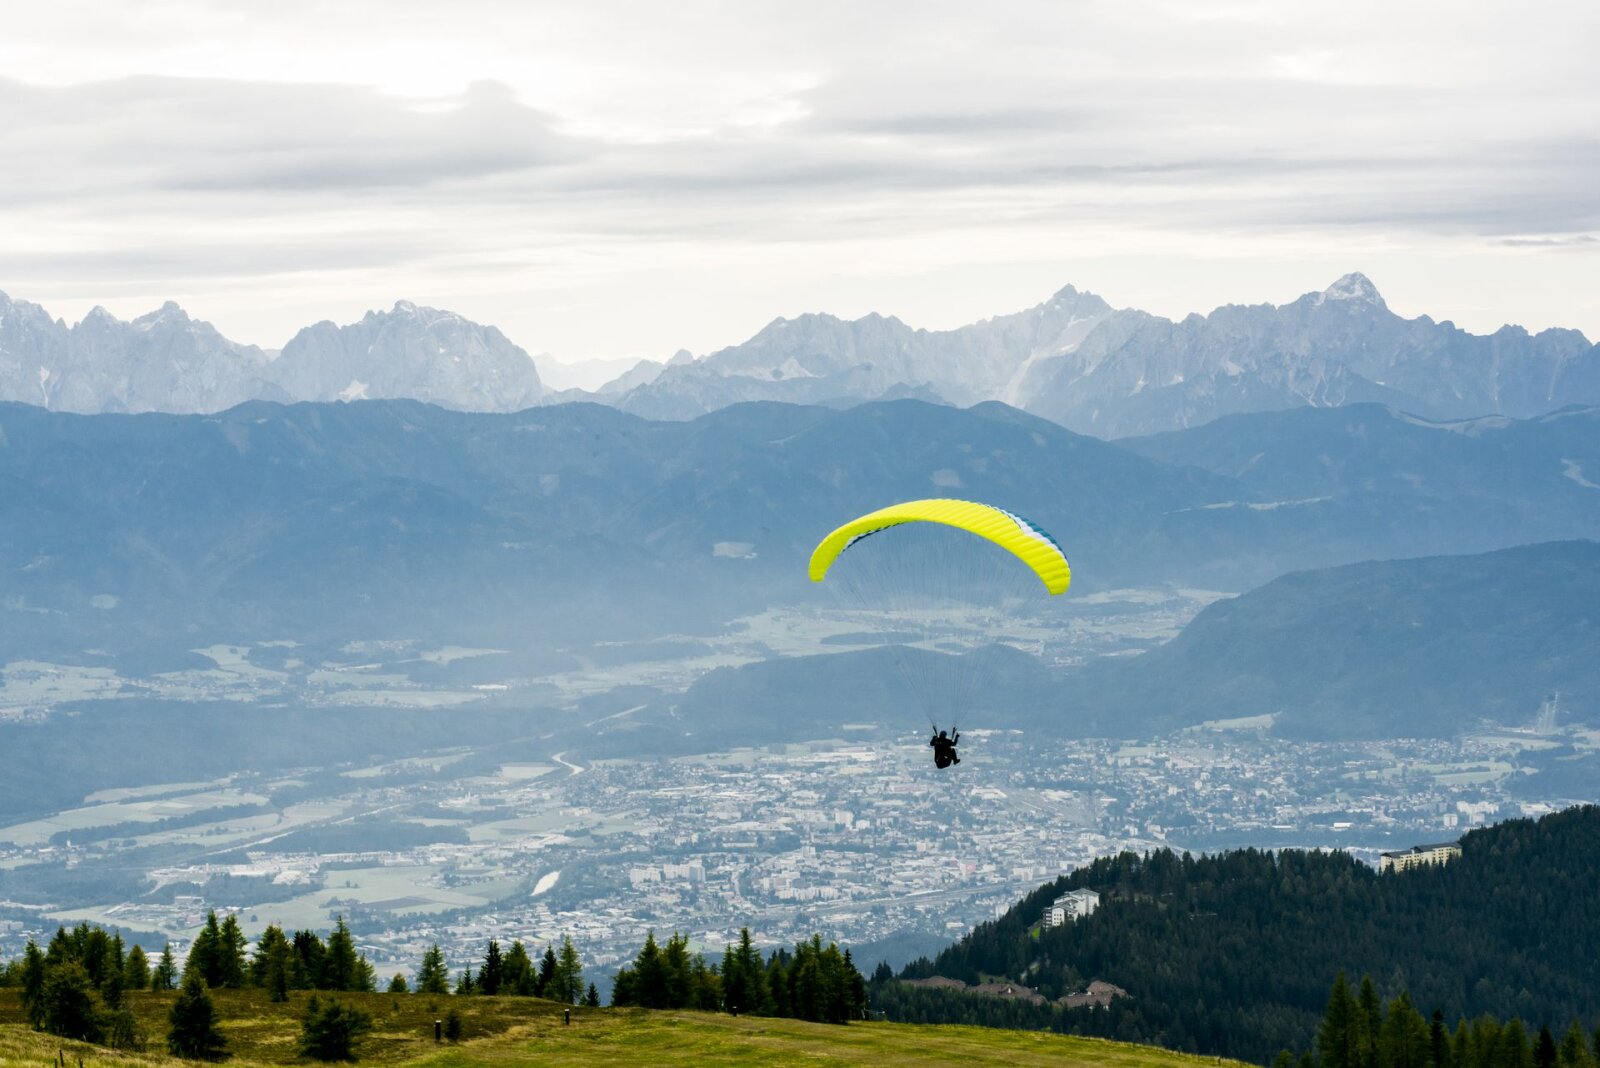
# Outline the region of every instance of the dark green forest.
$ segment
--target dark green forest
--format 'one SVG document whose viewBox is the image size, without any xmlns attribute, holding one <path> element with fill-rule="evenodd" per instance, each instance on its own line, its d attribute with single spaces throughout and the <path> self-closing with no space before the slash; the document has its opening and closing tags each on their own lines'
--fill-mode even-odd
<svg viewBox="0 0 1600 1068">
<path fill-rule="evenodd" d="M 1338 973 L 1374 975 L 1379 996 L 1388 1001 L 1402 993 L 1452 1020 L 1483 1015 L 1554 1028 L 1600 1017 L 1600 807 L 1584 805 L 1536 820 L 1522 819 L 1470 832 L 1461 839 L 1462 856 L 1448 864 L 1383 875 L 1343 852 L 1244 850 L 1197 857 L 1168 851 L 1107 857 L 1039 889 L 1005 914 L 934 957 L 909 964 L 900 979 L 943 976 L 971 983 L 1004 979 L 1033 989 L 1051 1002 L 1100 978 L 1130 992 L 1104 1009 L 1074 1009 L 898 984 L 879 971 L 872 1003 L 895 1020 L 1056 1029 L 1266 1062 L 1282 1049 L 1311 1050 L 1332 979 Z M 1041 912 L 1060 894 L 1081 887 L 1101 893 L 1101 908 L 1087 919 L 1041 931 Z"/>
</svg>

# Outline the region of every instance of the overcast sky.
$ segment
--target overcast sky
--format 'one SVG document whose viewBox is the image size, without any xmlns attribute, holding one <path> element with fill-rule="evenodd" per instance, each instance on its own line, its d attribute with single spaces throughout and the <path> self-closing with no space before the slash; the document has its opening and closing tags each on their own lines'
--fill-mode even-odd
<svg viewBox="0 0 1600 1068">
<path fill-rule="evenodd" d="M 412 299 L 497 325 L 522 346 L 566 359 L 708 351 L 741 340 L 778 315 L 884 312 L 920 326 L 946 327 L 1035 304 L 1068 282 L 1123 305 L 1175 316 L 1229 302 L 1283 302 L 1353 269 L 1367 273 L 1402 315 L 1432 314 L 1484 333 L 1506 322 L 1600 330 L 1600 4 L 1570 3 L 1039 2 L 515 2 L 56 0 L 7 8 L 0 45 L 0 289 L 74 321 L 97 303 L 127 318 L 173 298 L 238 340 L 278 348 L 299 326 Z"/>
</svg>

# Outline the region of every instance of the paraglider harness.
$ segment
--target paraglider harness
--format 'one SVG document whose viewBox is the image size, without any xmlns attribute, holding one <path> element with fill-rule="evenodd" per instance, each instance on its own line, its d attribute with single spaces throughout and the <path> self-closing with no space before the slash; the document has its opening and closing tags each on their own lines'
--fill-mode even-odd
<svg viewBox="0 0 1600 1068">
<path fill-rule="evenodd" d="M 960 762 L 956 747 L 960 739 L 959 730 L 952 727 L 952 735 L 948 737 L 944 731 L 936 729 L 936 733 L 930 740 L 929 744 L 934 750 L 936 768 L 943 769 Z"/>
</svg>

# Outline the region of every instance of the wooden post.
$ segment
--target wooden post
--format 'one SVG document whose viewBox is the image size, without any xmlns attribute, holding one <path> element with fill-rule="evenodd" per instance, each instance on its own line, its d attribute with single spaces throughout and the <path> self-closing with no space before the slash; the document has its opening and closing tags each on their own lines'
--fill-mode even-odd
<svg viewBox="0 0 1600 1068">
<path fill-rule="evenodd" d="M 571 1020 L 571 1013 L 570 1008 L 564 1009 L 564 1026 L 570 1026 Z"/>
<path fill-rule="evenodd" d="M 434 1022 L 434 1039 L 436 1044 L 442 1042 L 442 1020 L 436 1019 Z"/>
</svg>

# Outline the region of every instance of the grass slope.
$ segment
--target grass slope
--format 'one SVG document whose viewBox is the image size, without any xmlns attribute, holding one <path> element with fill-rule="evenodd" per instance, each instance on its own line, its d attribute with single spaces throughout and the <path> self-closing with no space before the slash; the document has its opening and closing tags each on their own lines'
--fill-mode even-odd
<svg viewBox="0 0 1600 1068">
<path fill-rule="evenodd" d="M 563 1026 L 561 1005 L 534 999 L 429 997 L 420 995 L 348 994 L 339 997 L 359 1004 L 374 1016 L 374 1029 L 359 1049 L 362 1063 L 468 1068 L 521 1064 L 783 1065 L 808 1063 L 893 1065 L 1104 1065 L 1116 1068 L 1186 1068 L 1220 1061 L 1140 1046 L 1053 1034 L 955 1026 L 862 1023 L 841 1027 L 791 1020 L 629 1009 L 574 1009 L 572 1026 Z M 54 1063 L 60 1050 L 70 1066 L 140 1068 L 188 1063 L 164 1055 L 165 1017 L 174 995 L 141 993 L 129 999 L 150 1040 L 145 1054 L 120 1053 L 33 1032 L 22 1023 L 15 991 L 0 991 L 0 1065 Z M 214 991 L 230 1046 L 232 1068 L 296 1062 L 296 1043 L 307 994 L 297 993 L 288 1005 L 274 1005 L 257 991 Z M 434 1046 L 431 1022 L 452 1007 L 462 1014 L 466 1039 L 458 1045 Z"/>
</svg>

